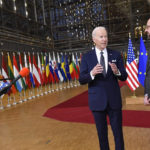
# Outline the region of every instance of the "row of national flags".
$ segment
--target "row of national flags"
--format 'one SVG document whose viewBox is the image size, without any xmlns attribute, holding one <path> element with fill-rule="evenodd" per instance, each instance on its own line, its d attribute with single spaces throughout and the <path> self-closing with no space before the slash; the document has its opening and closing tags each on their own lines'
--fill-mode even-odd
<svg viewBox="0 0 150 150">
<path fill-rule="evenodd" d="M 143 87 L 144 86 L 144 82 L 146 73 L 147 54 L 145 46 L 143 40 L 142 36 L 141 35 L 140 44 L 139 56 L 140 57 L 136 58 L 134 53 L 132 44 L 131 37 L 129 37 L 128 49 L 127 56 L 126 66 L 126 70 L 128 74 L 128 79 L 127 77 L 126 83 L 131 90 L 133 91 L 137 89 L 140 85 L 140 83 Z"/>
<path fill-rule="evenodd" d="M 17 91 L 21 92 L 22 90 L 26 90 L 27 88 L 31 88 L 38 87 L 41 85 L 52 84 L 62 82 L 66 82 L 72 80 L 78 80 L 80 71 L 79 70 L 79 63 L 80 59 L 78 57 L 77 53 L 71 53 L 71 55 L 67 55 L 62 53 L 57 53 L 57 55 L 55 55 L 54 51 L 52 57 L 50 53 L 40 53 L 42 54 L 36 53 L 25 53 L 21 54 L 20 52 L 18 53 L 11 53 L 7 52 L 7 57 L 2 51 L 2 64 L 1 73 L 3 78 L 6 79 L 10 79 L 12 80 L 7 80 L 8 83 L 19 75 L 20 69 L 21 71 L 23 67 L 25 67 L 29 68 L 30 73 L 27 77 L 19 79 L 12 87 L 10 91 L 10 92 L 15 93 Z M 12 59 L 11 60 L 10 54 L 12 55 Z M 6 56 L 7 58 L 7 64 L 6 61 Z"/>
</svg>

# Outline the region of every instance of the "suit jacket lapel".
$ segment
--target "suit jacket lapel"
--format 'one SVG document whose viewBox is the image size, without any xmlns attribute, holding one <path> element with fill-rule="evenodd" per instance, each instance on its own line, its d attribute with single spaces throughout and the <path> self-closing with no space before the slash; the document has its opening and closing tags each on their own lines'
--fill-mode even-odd
<svg viewBox="0 0 150 150">
<path fill-rule="evenodd" d="M 97 65 L 98 62 L 95 49 L 93 51 L 92 49 L 91 56 L 92 64 L 93 66 Z"/>
</svg>

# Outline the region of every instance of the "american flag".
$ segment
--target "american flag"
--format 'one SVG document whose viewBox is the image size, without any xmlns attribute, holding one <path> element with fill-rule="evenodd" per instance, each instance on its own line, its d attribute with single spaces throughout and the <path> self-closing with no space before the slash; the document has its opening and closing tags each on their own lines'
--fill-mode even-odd
<svg viewBox="0 0 150 150">
<path fill-rule="evenodd" d="M 129 37 L 128 51 L 127 55 L 126 70 L 128 74 L 128 78 L 127 78 L 126 82 L 128 86 L 132 91 L 136 90 L 136 88 L 138 88 L 140 84 L 138 80 L 138 68 L 137 61 L 135 57 L 132 45 L 132 42 L 130 38 Z"/>
</svg>

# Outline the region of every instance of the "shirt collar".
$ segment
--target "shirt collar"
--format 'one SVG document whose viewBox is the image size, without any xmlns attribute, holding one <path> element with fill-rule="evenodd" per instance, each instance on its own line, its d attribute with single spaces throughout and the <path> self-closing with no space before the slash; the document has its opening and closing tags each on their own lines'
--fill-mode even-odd
<svg viewBox="0 0 150 150">
<path fill-rule="evenodd" d="M 96 53 L 99 54 L 100 54 L 101 50 L 96 47 L 95 46 Z M 104 53 L 105 55 L 107 53 L 107 49 L 105 48 L 106 49 L 102 50 Z"/>
</svg>

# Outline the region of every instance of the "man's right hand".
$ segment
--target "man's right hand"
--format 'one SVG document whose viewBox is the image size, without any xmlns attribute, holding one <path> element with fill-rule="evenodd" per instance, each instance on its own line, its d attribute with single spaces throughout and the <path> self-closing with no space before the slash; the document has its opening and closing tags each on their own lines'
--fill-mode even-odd
<svg viewBox="0 0 150 150">
<path fill-rule="evenodd" d="M 144 98 L 144 105 L 150 105 L 150 97 L 149 100 L 147 94 Z"/>
<path fill-rule="evenodd" d="M 103 66 L 102 66 L 99 64 L 97 64 L 92 70 L 92 72 L 91 72 L 94 77 L 95 75 L 103 72 Z"/>
</svg>

